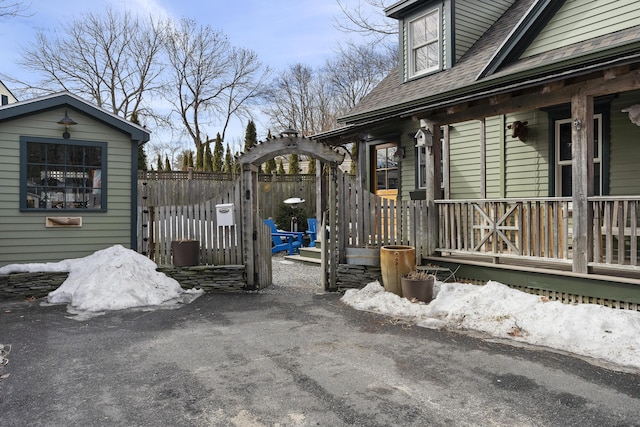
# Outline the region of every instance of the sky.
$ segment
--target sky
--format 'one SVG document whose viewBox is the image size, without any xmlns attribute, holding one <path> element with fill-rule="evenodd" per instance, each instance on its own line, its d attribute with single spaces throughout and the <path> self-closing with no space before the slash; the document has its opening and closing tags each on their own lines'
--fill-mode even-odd
<svg viewBox="0 0 640 427">
<path fill-rule="evenodd" d="M 198 1 L 190 0 L 66 0 L 62 3 L 49 0 L 23 0 L 31 5 L 28 11 L 30 16 L 9 18 L 5 17 L 0 18 L 0 36 L 4 42 L 0 44 L 0 74 L 26 76 L 16 64 L 20 57 L 21 47 L 33 40 L 37 30 L 48 30 L 86 13 L 98 13 L 110 6 L 117 10 L 129 10 L 158 17 L 170 17 L 177 20 L 183 17 L 194 18 L 199 24 L 208 25 L 225 33 L 233 45 L 255 51 L 262 62 L 274 70 L 280 70 L 290 65 L 301 62 L 313 66 L 321 66 L 327 58 L 332 56 L 339 42 L 348 40 L 349 36 L 335 28 L 335 20 L 341 13 L 337 0 L 237 0 L 233 1 L 221 0 Z M 243 137 L 246 124 L 234 122 L 226 135 Z M 267 125 L 258 117 L 256 121 L 259 139 L 266 135 Z M 359 0 L 342 0 L 347 4 L 356 5 Z"/>
<path fill-rule="evenodd" d="M 340 300 L 354 309 L 378 313 L 405 323 L 433 329 L 481 333 L 483 338 L 514 345 L 529 345 L 533 348 L 556 351 L 582 358 L 590 363 L 618 371 L 640 373 L 640 312 L 586 304 L 566 304 L 516 290 L 492 280 L 483 286 L 459 283 L 435 282 L 433 299 L 430 303 L 414 302 L 387 291 L 378 282 L 362 283 L 363 289 L 348 289 Z M 70 273 L 66 281 L 43 300 L 43 304 L 66 304 L 71 318 L 84 321 L 111 311 L 135 308 L 148 310 L 156 308 L 181 308 L 202 294 L 201 290 L 183 290 L 176 281 L 157 271 L 155 262 L 132 250 L 117 245 L 96 252 L 86 257 L 53 263 L 11 264 L 0 268 L 0 273 L 61 271 Z M 283 262 L 281 258 L 273 257 L 274 262 Z"/>
</svg>

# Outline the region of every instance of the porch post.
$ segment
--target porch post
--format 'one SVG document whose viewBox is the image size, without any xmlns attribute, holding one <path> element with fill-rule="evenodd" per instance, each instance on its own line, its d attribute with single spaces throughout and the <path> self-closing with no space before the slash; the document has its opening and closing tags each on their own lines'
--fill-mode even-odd
<svg viewBox="0 0 640 427">
<path fill-rule="evenodd" d="M 573 262 L 572 271 L 578 273 L 588 273 L 588 263 L 592 260 L 593 250 L 593 213 L 589 205 L 588 198 L 594 194 L 594 170 L 593 159 L 594 153 L 593 96 L 578 94 L 571 99 L 572 127 L 572 193 L 573 215 Z"/>
<path fill-rule="evenodd" d="M 330 165 L 330 173 L 328 187 L 328 215 L 329 237 L 327 246 L 329 259 L 328 262 L 329 266 L 328 281 L 325 285 L 325 291 L 337 291 L 338 246 L 338 232 L 346 232 L 342 229 L 338 230 L 337 211 L 337 164 L 332 162 Z M 322 247 L 325 248 L 325 242 L 323 239 Z M 323 238 L 326 232 L 323 228 Z"/>
<path fill-rule="evenodd" d="M 259 270 L 255 264 L 256 260 L 259 255 L 257 236 L 257 226 L 258 222 L 257 207 L 257 192 L 253 191 L 257 186 L 257 175 L 258 167 L 252 164 L 243 164 L 242 169 L 243 176 L 242 183 L 242 194 L 241 198 L 242 202 L 243 234 L 243 242 L 245 250 L 245 254 L 244 263 L 246 267 L 247 281 L 247 285 L 248 289 L 255 289 L 260 282 L 258 275 Z"/>
<path fill-rule="evenodd" d="M 425 200 L 427 208 L 427 217 L 426 256 L 430 256 L 434 255 L 438 240 L 438 213 L 434 200 L 440 198 L 441 192 L 440 182 L 441 170 L 440 163 L 441 153 L 441 133 L 439 125 L 431 123 L 425 123 L 433 135 L 431 146 L 427 146 L 426 167 L 426 195 Z"/>
</svg>

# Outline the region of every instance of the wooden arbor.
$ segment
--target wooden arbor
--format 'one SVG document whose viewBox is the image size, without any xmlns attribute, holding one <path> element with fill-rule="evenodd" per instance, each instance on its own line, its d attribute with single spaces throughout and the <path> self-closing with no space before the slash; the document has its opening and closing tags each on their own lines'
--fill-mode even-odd
<svg viewBox="0 0 640 427">
<path fill-rule="evenodd" d="M 337 152 L 325 144 L 303 137 L 299 137 L 296 131 L 289 130 L 282 133 L 280 137 L 269 139 L 259 144 L 237 158 L 242 168 L 242 231 L 244 247 L 244 260 L 246 267 L 248 289 L 258 289 L 271 284 L 271 276 L 265 271 L 271 271 L 259 268 L 259 263 L 271 262 L 271 250 L 260 246 L 265 244 L 258 238 L 258 227 L 265 227 L 261 218 L 258 217 L 258 171 L 259 165 L 276 156 L 286 154 L 301 154 L 313 157 L 321 162 L 321 166 L 327 164 L 330 168 L 330 178 L 328 184 L 328 207 L 318 204 L 318 221 L 327 225 L 330 230 L 337 230 L 337 211 L 336 207 L 337 189 L 337 167 L 344 159 L 344 155 Z M 337 238 L 332 238 L 327 245 L 323 244 L 323 269 L 325 273 L 322 280 L 326 291 L 336 289 L 336 276 L 338 257 Z M 322 181 L 322 166 L 317 169 L 317 194 L 321 195 Z M 324 218 L 319 215 L 328 210 L 328 217 Z M 269 258 L 265 259 L 267 253 Z"/>
</svg>

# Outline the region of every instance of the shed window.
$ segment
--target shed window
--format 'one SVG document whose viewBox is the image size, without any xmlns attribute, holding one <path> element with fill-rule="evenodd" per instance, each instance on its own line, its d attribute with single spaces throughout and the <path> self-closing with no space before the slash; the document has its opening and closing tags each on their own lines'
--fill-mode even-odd
<svg viewBox="0 0 640 427">
<path fill-rule="evenodd" d="M 408 48 L 409 64 L 409 77 L 413 77 L 422 74 L 439 69 L 441 56 L 440 41 L 439 9 L 436 9 L 431 12 L 409 21 L 408 26 L 409 32 L 408 36 L 409 44 Z"/>
<path fill-rule="evenodd" d="M 104 185 L 106 169 L 106 143 L 86 142 L 62 142 L 58 140 L 50 140 L 28 139 L 22 138 L 21 143 L 21 210 L 106 210 L 106 189 Z"/>
</svg>

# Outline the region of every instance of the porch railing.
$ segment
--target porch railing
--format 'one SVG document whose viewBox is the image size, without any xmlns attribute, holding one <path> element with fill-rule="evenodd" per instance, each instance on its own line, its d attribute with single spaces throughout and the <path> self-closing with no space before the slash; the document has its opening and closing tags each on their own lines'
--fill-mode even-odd
<svg viewBox="0 0 640 427">
<path fill-rule="evenodd" d="M 640 235 L 639 221 L 640 209 L 640 200 L 637 196 L 629 197 L 608 197 L 592 197 L 588 199 L 593 212 L 593 229 L 594 241 L 592 266 L 614 266 L 624 268 L 639 268 L 638 261 L 640 257 L 638 252 Z"/>
<path fill-rule="evenodd" d="M 444 254 L 458 254 L 490 256 L 496 258 L 519 258 L 536 259 L 561 263 L 571 262 L 575 248 L 573 244 L 573 210 L 571 198 L 558 198 L 443 200 L 435 201 L 439 218 L 439 231 L 437 252 Z M 619 196 L 588 197 L 590 208 L 593 214 L 593 229 L 592 256 L 589 263 L 590 267 L 608 267 L 638 269 L 640 229 L 640 198 Z"/>
</svg>

